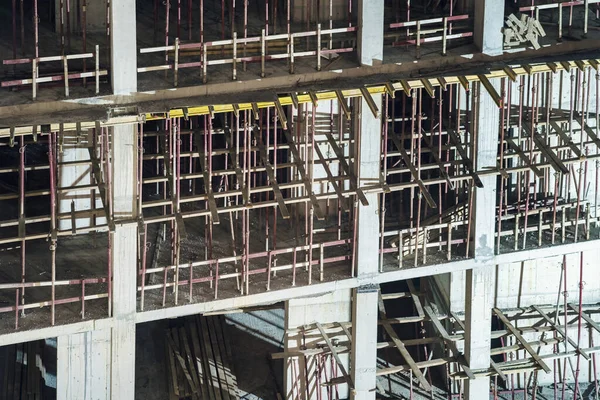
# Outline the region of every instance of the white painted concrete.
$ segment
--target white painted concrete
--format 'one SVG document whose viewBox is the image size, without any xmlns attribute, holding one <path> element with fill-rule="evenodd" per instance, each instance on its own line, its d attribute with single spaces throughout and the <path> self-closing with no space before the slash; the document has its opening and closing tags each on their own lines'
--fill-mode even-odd
<svg viewBox="0 0 600 400">
<path fill-rule="evenodd" d="M 383 63 L 383 38 L 384 16 L 384 1 L 379 1 L 359 0 L 358 3 L 358 47 L 359 61 L 362 66 L 371 66 Z"/>
<path fill-rule="evenodd" d="M 110 400 L 111 334 L 111 329 L 105 329 L 57 337 L 57 398 L 63 400 Z"/>
<path fill-rule="evenodd" d="M 137 92 L 137 51 L 136 18 L 136 0 L 111 0 L 111 77 L 113 94 L 118 95 L 126 95 L 132 93 Z"/>
<path fill-rule="evenodd" d="M 351 314 L 351 290 L 339 290 L 322 296 L 293 299 L 286 302 L 285 319 L 285 330 L 293 329 L 318 322 L 322 324 L 333 322 L 350 322 Z M 327 398 L 327 388 L 318 386 L 315 376 L 316 363 L 317 359 L 310 357 L 306 363 L 300 358 L 296 364 L 289 358 L 284 365 L 284 395 L 287 400 Z M 298 349 L 303 343 L 301 336 L 285 334 L 284 342 L 285 350 Z M 326 330 L 330 339 L 348 340 L 340 328 Z M 348 386 L 344 384 L 339 384 L 338 389 L 341 398 L 348 398 Z M 348 353 L 340 356 L 347 372 L 349 365 Z M 308 337 L 305 342 L 320 341 L 319 337 Z M 326 374 L 331 380 L 332 374 L 330 366 L 326 366 Z M 321 395 L 317 395 L 320 389 Z"/>
<path fill-rule="evenodd" d="M 375 285 L 359 287 L 353 291 L 353 314 L 352 318 L 355 323 L 353 324 L 352 367 L 351 367 L 354 389 L 351 394 L 351 399 L 358 400 L 372 400 L 376 398 L 377 333 L 378 307 L 378 289 Z"/>
<path fill-rule="evenodd" d="M 111 129 L 111 133 L 113 144 L 112 149 L 113 167 L 113 208 L 115 219 L 129 219 L 133 216 L 137 216 L 136 204 L 137 162 L 137 125 L 132 124 L 130 125 L 117 125 Z"/>
<path fill-rule="evenodd" d="M 474 258 L 488 265 L 484 267 L 466 272 L 465 315 L 465 356 L 469 365 L 472 370 L 485 369 L 490 367 L 491 319 L 491 313 L 495 272 L 494 265 L 490 263 L 494 255 L 495 210 L 496 200 L 496 176 L 488 176 L 482 178 L 483 188 L 475 188 L 474 216 L 475 220 L 474 229 Z M 476 157 L 476 164 L 477 170 L 482 170 L 496 166 L 497 144 L 500 124 L 500 111 L 487 91 L 479 84 L 474 84 L 473 107 L 476 111 L 477 152 Z M 470 379 L 465 382 L 465 398 L 471 400 L 487 398 L 489 393 L 489 377 L 479 377 L 475 379 Z M 496 79 L 489 82 L 498 90 L 500 86 L 500 79 Z"/>
<path fill-rule="evenodd" d="M 494 56 L 502 54 L 503 50 L 503 37 L 502 28 L 504 24 L 504 12 L 505 0 L 474 0 L 474 40 L 475 44 L 482 53 L 487 55 Z"/>
</svg>

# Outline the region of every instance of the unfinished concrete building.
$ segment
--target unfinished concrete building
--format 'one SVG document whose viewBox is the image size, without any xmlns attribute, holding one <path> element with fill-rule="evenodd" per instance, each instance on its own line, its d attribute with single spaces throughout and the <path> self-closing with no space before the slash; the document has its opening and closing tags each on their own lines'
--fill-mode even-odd
<svg viewBox="0 0 600 400">
<path fill-rule="evenodd" d="M 600 350 L 600 131 L 599 126 L 600 0 L 5 0 L 0 11 L 0 399 L 286 399 L 598 399 L 600 371 L 596 359 Z"/>
</svg>

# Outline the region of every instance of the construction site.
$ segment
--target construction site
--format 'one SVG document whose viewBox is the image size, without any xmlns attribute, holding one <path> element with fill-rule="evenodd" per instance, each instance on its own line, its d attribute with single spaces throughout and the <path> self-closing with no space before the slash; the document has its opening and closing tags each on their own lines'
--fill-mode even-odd
<svg viewBox="0 0 600 400">
<path fill-rule="evenodd" d="M 5 0 L 0 8 L 0 400 L 204 400 L 547 399 L 600 399 L 600 0 Z"/>
</svg>

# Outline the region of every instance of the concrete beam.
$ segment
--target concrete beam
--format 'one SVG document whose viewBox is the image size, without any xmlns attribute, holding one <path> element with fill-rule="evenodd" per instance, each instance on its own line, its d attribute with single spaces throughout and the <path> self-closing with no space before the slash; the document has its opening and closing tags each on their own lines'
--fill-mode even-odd
<svg viewBox="0 0 600 400">
<path fill-rule="evenodd" d="M 371 66 L 383 63 L 383 38 L 384 16 L 384 1 L 359 0 L 358 5 L 358 47 L 359 61 L 361 66 Z"/>
<path fill-rule="evenodd" d="M 110 9 L 111 13 L 111 27 L 110 31 L 111 47 L 111 79 L 113 94 L 118 95 L 127 95 L 131 93 L 137 92 L 137 47 L 136 24 L 136 0 L 112 0 Z"/>
<path fill-rule="evenodd" d="M 474 19 L 474 41 L 476 46 L 483 54 L 491 56 L 497 56 L 503 54 L 503 37 L 502 28 L 504 24 L 504 20 L 505 0 L 475 0 L 473 13 Z"/>
</svg>

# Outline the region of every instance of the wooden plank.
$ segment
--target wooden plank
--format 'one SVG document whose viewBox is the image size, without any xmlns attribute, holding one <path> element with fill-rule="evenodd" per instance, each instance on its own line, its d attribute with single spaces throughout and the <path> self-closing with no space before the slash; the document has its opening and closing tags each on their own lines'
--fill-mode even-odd
<svg viewBox="0 0 600 400">
<path fill-rule="evenodd" d="M 316 322 L 316 326 L 319 331 L 336 362 L 342 374 L 349 386 L 349 389 L 352 390 L 354 386 L 351 376 L 349 375 L 340 358 L 338 353 L 332 343 L 329 337 L 323 327 L 319 322 Z"/>
<path fill-rule="evenodd" d="M 305 170 L 295 143 L 293 139 L 288 130 L 283 130 L 285 136 L 290 150 L 292 153 L 296 167 L 301 176 L 301 178 L 304 184 L 306 192 L 307 192 L 311 201 L 311 204 L 314 210 L 315 214 L 319 220 L 324 220 L 325 216 L 313 191 L 308 175 Z"/>
<path fill-rule="evenodd" d="M 207 196 L 208 207 L 210 211 L 213 224 L 219 224 L 220 220 L 218 214 L 216 203 L 212 187 L 212 180 L 207 168 L 206 151 L 204 148 L 203 144 L 200 140 L 200 135 L 194 135 L 197 148 L 198 148 L 199 154 L 198 159 L 201 165 L 205 189 L 205 193 Z M 165 166 L 169 163 L 164 162 Z M 212 135 L 212 132 L 208 133 Z"/>
<path fill-rule="evenodd" d="M 569 170 L 562 161 L 550 148 L 545 142 L 543 138 L 539 134 L 534 134 L 533 139 L 538 148 L 545 155 L 547 159 L 555 170 L 564 174 L 568 174 Z"/>
<path fill-rule="evenodd" d="M 290 214 L 286 205 L 282 194 L 278 184 L 274 169 L 269 161 L 267 149 L 262 139 L 262 135 L 257 125 L 256 124 L 252 130 L 252 133 L 257 142 L 257 145 L 259 149 L 259 155 L 269 177 L 269 182 L 272 188 L 281 214 L 283 219 L 290 219 Z"/>
<path fill-rule="evenodd" d="M 179 336 L 183 344 L 182 352 L 184 353 L 186 364 L 190 373 L 194 385 L 193 388 L 194 388 L 193 392 L 196 393 L 200 392 L 200 383 L 198 377 L 198 372 L 196 369 L 196 364 L 193 359 L 193 355 L 191 350 L 190 345 L 186 331 L 185 327 L 179 327 Z"/>
<path fill-rule="evenodd" d="M 444 164 L 434 150 L 433 145 L 428 136 L 423 131 L 422 136 L 423 140 L 424 139 L 427 146 L 430 150 L 430 153 L 438 166 L 440 171 L 440 175 L 446 180 L 450 188 L 450 189 L 454 190 L 454 184 L 445 170 Z"/>
<path fill-rule="evenodd" d="M 474 167 L 472 162 L 467 155 L 466 150 L 462 147 L 462 143 L 458 135 L 451 129 L 446 129 L 451 141 L 454 143 L 455 147 L 474 182 L 477 187 L 482 188 L 483 184 L 477 173 L 475 172 Z"/>
<path fill-rule="evenodd" d="M 510 138 L 505 138 L 506 142 L 513 151 L 520 157 L 527 167 L 533 171 L 536 176 L 540 177 L 544 176 L 543 172 L 534 165 L 529 158 L 519 146 Z"/>
<path fill-rule="evenodd" d="M 356 176 L 348 164 L 345 156 L 330 132 L 323 132 L 327 139 L 330 146 L 336 155 L 340 164 L 346 175 L 350 177 L 350 184 L 356 192 L 359 199 L 364 206 L 368 205 L 368 202 L 362 190 L 358 185 L 358 180 Z"/>
<path fill-rule="evenodd" d="M 600 324 L 595 321 L 589 317 L 583 310 L 581 313 L 582 318 L 592 327 L 599 333 L 600 333 Z M 574 310 L 578 315 L 580 313 L 579 308 L 576 304 L 568 303 L 569 307 Z"/>
<path fill-rule="evenodd" d="M 211 317 L 215 329 L 215 333 L 216 341 L 219 347 L 219 351 L 227 385 L 226 385 L 228 393 L 231 399 L 237 398 L 237 381 L 234 382 L 233 374 L 231 366 L 232 364 L 228 358 L 227 353 L 223 331 L 223 323 L 219 315 Z"/>
<path fill-rule="evenodd" d="M 221 391 L 222 398 L 225 400 L 230 400 L 231 398 L 227 379 L 227 375 L 224 367 L 221 355 L 220 347 L 218 341 L 218 336 L 214 322 L 214 317 L 206 317 L 205 320 L 207 321 L 208 331 L 210 337 L 210 341 L 211 345 L 217 372 L 219 384 Z"/>
<path fill-rule="evenodd" d="M 167 379 L 169 387 L 169 391 L 171 400 L 179 399 L 179 389 L 176 372 L 176 368 L 175 364 L 174 355 L 168 340 L 167 341 L 168 330 L 165 336 L 165 345 L 167 360 Z"/>
<path fill-rule="evenodd" d="M 202 356 L 201 360 L 204 373 L 204 381 L 208 394 L 207 398 L 212 399 L 216 399 L 216 393 L 218 392 L 218 388 L 215 388 L 212 379 L 211 369 L 214 364 L 210 359 L 208 354 L 208 350 L 205 342 L 203 328 L 202 328 L 204 317 L 197 316 L 194 319 L 197 329 L 200 347 Z"/>
<path fill-rule="evenodd" d="M 335 91 L 338 101 L 338 103 L 341 107 L 343 112 L 346 117 L 347 121 L 351 119 L 351 113 L 348 105 L 341 90 L 337 90 Z"/>
<path fill-rule="evenodd" d="M 555 330 L 557 332 L 577 351 L 587 360 L 590 360 L 590 356 L 573 341 L 558 325 L 554 323 L 551 318 L 538 307 L 534 305 L 532 308 L 541 315 L 543 319 L 551 325 Z"/>
<path fill-rule="evenodd" d="M 234 390 L 233 397 L 238 398 L 239 396 L 238 391 L 237 378 L 234 367 L 231 345 L 231 340 L 227 326 L 224 316 L 220 315 L 219 318 L 221 322 L 221 329 L 225 351 L 226 357 L 231 375 Z"/>
<path fill-rule="evenodd" d="M 550 121 L 550 123 L 551 127 L 555 130 L 558 135 L 563 141 L 566 145 L 567 144 L 577 157 L 582 157 L 580 150 L 566 133 L 560 127 L 555 121 Z"/>
<path fill-rule="evenodd" d="M 186 363 L 185 358 L 182 354 L 184 350 L 181 345 L 182 339 L 179 335 L 179 333 L 176 328 L 171 331 L 171 335 L 167 335 L 167 339 L 172 349 L 179 367 L 185 379 L 184 386 L 186 386 L 186 394 L 196 393 L 198 390 L 192 377 L 192 373 L 188 368 Z M 190 392 L 187 391 L 189 385 Z"/>
<path fill-rule="evenodd" d="M 498 365 L 498 364 L 494 362 L 490 355 L 490 364 L 492 368 L 502 379 L 506 381 L 507 377 Z M 459 325 L 463 331 L 466 331 L 466 327 L 464 323 L 453 311 L 450 312 L 452 316 Z"/>
<path fill-rule="evenodd" d="M 407 363 L 415 376 L 423 388 L 427 391 L 431 391 L 431 386 L 423 374 L 408 351 L 404 343 L 400 340 L 392 326 L 387 318 L 387 314 L 385 309 L 385 305 L 380 291 L 379 290 L 378 303 L 378 307 L 380 319 L 379 323 L 383 326 L 385 331 L 393 342 L 395 346 Z"/>
<path fill-rule="evenodd" d="M 404 149 L 402 144 L 396 135 L 392 134 L 387 137 L 391 138 L 401 155 L 403 159 L 413 178 L 418 185 L 426 201 L 430 208 L 435 209 L 437 208 L 437 204 L 435 202 L 433 198 L 421 179 L 417 170 L 414 166 L 408 155 Z"/>
<path fill-rule="evenodd" d="M 208 329 L 208 322 L 206 317 L 199 317 L 198 319 L 201 331 L 202 331 L 203 343 L 205 351 L 205 359 L 207 360 L 210 379 L 208 381 L 213 390 L 214 398 L 218 400 L 222 400 L 223 398 L 220 387 L 219 377 L 216 364 L 210 336 Z"/>
<path fill-rule="evenodd" d="M 201 350 L 197 328 L 194 317 L 189 317 L 185 319 L 185 325 L 188 330 L 189 335 L 191 339 L 192 353 L 192 359 L 195 365 L 195 368 L 198 375 L 198 380 L 200 387 L 200 393 L 202 399 L 206 399 L 209 397 L 207 388 L 206 383 L 206 375 L 205 371 L 203 367 L 202 360 L 203 355 Z"/>
<path fill-rule="evenodd" d="M 502 312 L 502 311 L 497 308 L 493 308 L 494 313 L 499 317 L 506 327 L 524 347 L 537 363 L 545 372 L 549 373 L 550 369 L 540 357 L 537 353 L 523 337 Z"/>
<path fill-rule="evenodd" d="M 467 376 L 472 379 L 475 379 L 475 376 L 470 369 L 466 360 L 463 354 L 459 352 L 454 341 L 450 337 L 446 330 L 441 323 L 437 316 L 433 311 L 429 305 L 425 305 L 423 309 L 425 313 L 429 318 L 433 324 L 435 328 L 442 337 L 447 346 L 450 348 L 456 358 L 461 362 L 461 366 Z"/>
<path fill-rule="evenodd" d="M 239 165 L 238 154 L 236 154 L 233 138 L 233 134 L 230 128 L 226 126 L 224 129 L 224 135 L 227 145 L 229 152 L 231 162 L 234 168 L 238 186 L 242 193 L 242 196 L 244 200 L 244 204 L 249 205 L 250 201 L 247 191 L 244 185 L 243 173 Z"/>
<path fill-rule="evenodd" d="M 425 391 L 431 391 L 431 387 L 427 380 L 419 368 L 410 354 L 402 341 L 398 337 L 392 326 L 387 319 L 381 321 L 384 328 L 388 335 L 394 343 L 394 344 L 411 369 L 414 375 L 422 386 Z"/>
<path fill-rule="evenodd" d="M 420 317 L 424 317 L 424 311 L 419 298 L 417 294 L 417 291 L 411 279 L 408 279 L 407 282 L 410 294 L 418 314 Z"/>
<path fill-rule="evenodd" d="M 350 208 L 349 204 L 348 199 L 344 197 L 340 187 L 336 179 L 333 175 L 325 158 L 320 149 L 318 143 L 314 148 L 314 149 L 318 156 L 329 180 L 337 195 L 341 207 L 345 212 L 349 212 Z"/>
</svg>

